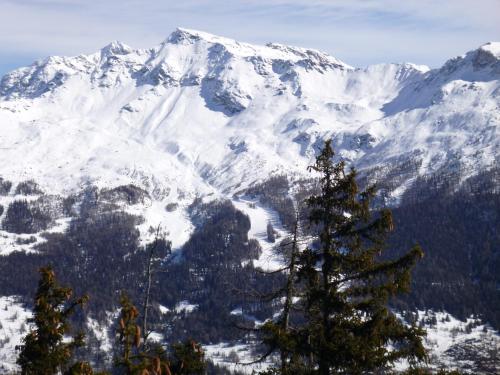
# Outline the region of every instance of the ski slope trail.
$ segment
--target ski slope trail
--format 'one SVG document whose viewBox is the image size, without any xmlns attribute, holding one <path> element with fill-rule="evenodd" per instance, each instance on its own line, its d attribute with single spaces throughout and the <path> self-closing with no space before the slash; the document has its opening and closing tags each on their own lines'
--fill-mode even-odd
<svg viewBox="0 0 500 375">
<path fill-rule="evenodd" d="M 253 263 L 255 267 L 259 267 L 266 271 L 273 271 L 284 267 L 283 258 L 279 253 L 276 248 L 279 244 L 280 240 L 284 239 L 289 234 L 283 226 L 276 211 L 264 206 L 256 199 L 252 199 L 248 197 L 240 197 L 232 201 L 233 205 L 239 210 L 243 212 L 250 218 L 251 226 L 248 235 L 250 239 L 256 239 L 259 243 L 262 249 L 262 255 Z M 270 222 L 275 232 L 275 242 L 271 242 L 268 238 L 267 229 L 268 224 Z"/>
</svg>

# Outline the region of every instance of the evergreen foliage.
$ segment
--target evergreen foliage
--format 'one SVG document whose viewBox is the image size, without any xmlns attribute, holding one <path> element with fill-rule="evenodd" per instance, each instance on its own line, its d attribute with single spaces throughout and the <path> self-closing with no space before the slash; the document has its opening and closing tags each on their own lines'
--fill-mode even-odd
<svg viewBox="0 0 500 375">
<path fill-rule="evenodd" d="M 417 245 L 400 259 L 384 261 L 380 260 L 388 233 L 394 230 L 390 210 L 382 210 L 372 219 L 370 203 L 376 193 L 373 186 L 360 193 L 356 180 L 356 171 L 344 172 L 345 166 L 343 162 L 333 163 L 334 154 L 329 140 L 310 169 L 320 174 L 320 193 L 307 199 L 310 210 L 310 224 L 318 228 L 319 233 L 316 244 L 304 250 L 298 258 L 297 283 L 301 286 L 304 324 L 286 329 L 282 325 L 270 323 L 267 327 L 267 342 L 289 352 L 288 364 L 282 373 L 327 375 L 340 373 L 357 374 L 388 369 L 398 359 L 407 359 L 412 364 L 425 359 L 426 354 L 420 338 L 425 334 L 421 329 L 404 325 L 387 307 L 390 297 L 408 291 L 411 269 L 424 252 Z"/>
<path fill-rule="evenodd" d="M 206 366 L 203 352 L 200 345 L 191 340 L 183 344 L 173 344 L 171 357 L 164 348 L 159 345 L 150 345 L 146 346 L 142 345 L 142 339 L 141 330 L 137 320 L 139 316 L 139 312 L 127 296 L 123 294 L 121 300 L 121 313 L 118 330 L 118 342 L 120 349 L 120 354 L 115 360 L 115 366 L 118 370 L 118 374 L 135 375 L 194 375 L 203 373 Z"/>
<path fill-rule="evenodd" d="M 36 195 L 43 194 L 43 192 L 40 188 L 39 185 L 33 180 L 32 179 L 25 181 L 21 182 L 16 186 L 15 190 L 15 194 L 20 195 Z"/>
<path fill-rule="evenodd" d="M 35 298 L 34 317 L 29 320 L 35 326 L 23 340 L 19 357 L 17 361 L 21 368 L 21 375 L 51 375 L 63 372 L 67 374 L 92 374 L 90 367 L 87 363 L 77 363 L 70 365 L 72 355 L 74 350 L 84 344 L 83 334 L 77 334 L 69 341 L 62 341 L 70 332 L 71 328 L 68 322 L 70 315 L 74 312 L 75 308 L 86 303 L 88 299 L 86 296 L 72 300 L 72 289 L 58 285 L 53 270 L 49 267 L 40 268 L 41 276 Z"/>
<path fill-rule="evenodd" d="M 25 233 L 35 233 L 39 231 L 47 229 L 51 221 L 50 216 L 43 212 L 39 208 L 30 205 L 27 200 L 15 200 L 9 204 L 5 217 L 2 222 L 2 229 L 8 232 L 20 234 Z"/>
<path fill-rule="evenodd" d="M 500 247 L 500 194 L 489 193 L 487 188 L 481 188 L 472 195 L 463 189 L 450 196 L 440 188 L 431 192 L 426 182 L 417 184 L 408 191 L 408 196 L 419 195 L 421 200 L 411 199 L 394 209 L 394 220 L 396 228 L 390 239 L 391 249 L 387 256 L 401 256 L 401 249 L 407 247 L 416 237 L 426 250 L 426 256 L 412 274 L 412 286 L 410 294 L 400 296 L 394 303 L 400 310 L 426 309 L 445 310 L 463 321 L 473 315 L 478 316 L 493 326 L 496 330 L 500 329 L 500 316 L 498 308 L 500 304 L 500 294 L 497 289 L 500 284 L 500 257 L 498 251 Z M 492 178 L 485 178 L 482 183 L 487 184 Z"/>
<path fill-rule="evenodd" d="M 267 238 L 269 242 L 274 243 L 276 239 L 275 234 L 275 232 L 271 222 L 269 221 L 266 228 L 267 234 Z"/>
<path fill-rule="evenodd" d="M 182 343 L 177 343 L 172 346 L 172 368 L 174 374 L 183 375 L 191 375 L 204 374 L 206 366 L 204 359 L 204 353 L 201 347 L 201 345 L 192 340 L 188 340 Z"/>
<path fill-rule="evenodd" d="M 417 239 L 426 250 L 426 256 L 412 275 L 411 293 L 407 296 L 400 294 L 390 303 L 400 309 L 427 308 L 443 309 L 462 319 L 473 313 L 498 327 L 497 259 L 495 252 L 498 242 L 498 194 L 482 187 L 492 179 L 484 175 L 471 184 L 472 192 L 459 190 L 451 194 L 441 190 L 441 181 L 435 182 L 436 188 L 430 191 L 426 180 L 405 192 L 402 205 L 394 209 L 395 230 L 390 237 L 390 246 L 378 259 L 388 260 L 404 255 L 404 251 Z M 248 238 L 249 220 L 228 201 L 215 201 L 208 204 L 199 203 L 193 216 L 197 228 L 182 250 L 183 255 L 170 264 L 163 261 L 154 266 L 158 271 L 152 282 L 148 325 L 158 332 L 166 333 L 171 341 L 184 340 L 194 336 L 206 343 L 236 340 L 243 335 L 237 327 L 249 316 L 262 320 L 275 313 L 282 305 L 275 302 L 257 301 L 241 294 L 242 285 L 253 294 L 265 293 L 285 284 L 288 276 L 278 272 L 271 276 L 254 269 L 250 260 L 259 257 L 260 249 L 256 241 Z M 106 318 L 105 312 L 116 308 L 116 294 L 125 285 L 131 285 L 127 291 L 133 299 L 142 302 L 146 256 L 151 247 L 140 246 L 137 225 L 141 219 L 122 212 L 118 208 L 89 194 L 81 205 L 69 202 L 67 212 L 71 212 L 72 220 L 66 232 L 42 234 L 47 239 L 35 247 L 37 252 L 13 252 L 0 258 L 0 287 L 3 295 L 20 295 L 25 302 L 33 297 L 37 281 L 37 269 L 44 264 L 53 264 L 61 283 L 74 286 L 76 295 L 90 293 L 93 302 L 85 309 L 101 322 Z M 295 302 L 291 315 L 290 335 L 282 328 L 271 334 L 270 338 L 278 338 L 278 351 L 299 352 L 300 337 L 295 334 L 304 319 Z M 90 360 L 94 367 L 106 368 L 106 356 L 98 353 L 101 347 L 98 342 L 92 349 L 78 350 L 77 355 Z M 193 312 L 176 312 L 174 306 L 183 299 L 198 307 Z M 306 181 L 303 196 L 320 193 L 312 179 Z M 71 320 L 72 325 L 85 329 L 85 314 L 74 314 Z M 317 234 L 321 224 L 300 227 L 305 235 Z M 266 194 L 277 198 L 275 186 L 267 183 Z M 314 207 L 300 208 L 301 217 L 308 216 Z M 281 206 L 293 214 L 294 202 Z M 22 215 L 10 221 L 12 225 L 22 224 Z M 169 307 L 170 313 L 161 313 L 157 304 Z M 37 206 L 31 200 L 27 206 L 32 213 Z M 295 281 L 294 288 L 301 293 L 303 285 Z M 429 197 L 422 200 L 410 199 L 413 195 Z M 242 315 L 230 314 L 234 309 L 241 309 Z M 292 368 L 291 354 L 287 354 L 287 364 Z M 300 353 L 297 362 L 308 363 Z M 24 237 L 17 243 L 30 243 Z M 289 220 L 288 229 L 292 230 L 293 222 Z M 92 338 L 92 331 L 87 331 L 88 339 Z M 290 259 L 288 246 L 285 259 Z M 480 362 L 474 357 L 475 366 Z M 250 319 L 245 325 L 253 324 Z"/>
<path fill-rule="evenodd" d="M 165 296 L 161 303 L 167 306 L 171 306 L 165 297 L 167 293 L 174 297 L 173 302 L 185 300 L 198 306 L 195 310 L 173 321 L 171 335 L 177 340 L 185 341 L 194 336 L 202 342 L 217 342 L 241 339 L 242 331 L 237 327 L 245 317 L 231 314 L 234 309 L 242 309 L 242 315 L 251 315 L 263 320 L 271 311 L 266 309 L 268 304 L 250 298 L 244 291 L 251 290 L 256 293 L 274 288 L 280 276 L 269 277 L 257 271 L 249 260 L 258 258 L 261 252 L 259 243 L 254 239 L 249 239 L 250 219 L 237 209 L 228 201 L 214 201 L 207 204 L 196 202 L 191 208 L 191 214 L 196 227 L 190 238 L 183 247 L 181 261 L 170 263 L 167 272 L 158 274 L 160 284 L 170 283 L 171 288 L 161 288 Z"/>
<path fill-rule="evenodd" d="M 292 231 L 295 219 L 294 202 L 289 192 L 291 187 L 287 175 L 275 175 L 258 184 L 254 185 L 245 191 L 245 194 L 253 197 L 257 197 L 262 205 L 269 207 L 275 210 L 278 214 L 281 224 Z"/>
<path fill-rule="evenodd" d="M 1 177 L 0 178 L 0 196 L 4 196 L 9 194 L 8 193 L 10 192 L 12 186 L 12 182 L 9 181 Z"/>
</svg>

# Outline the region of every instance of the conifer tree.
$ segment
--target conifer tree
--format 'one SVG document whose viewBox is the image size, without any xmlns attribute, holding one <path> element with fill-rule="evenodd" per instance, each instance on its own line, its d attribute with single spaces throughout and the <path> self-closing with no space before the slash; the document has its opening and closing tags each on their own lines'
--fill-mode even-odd
<svg viewBox="0 0 500 375">
<path fill-rule="evenodd" d="M 35 327 L 23 338 L 23 344 L 20 348 L 21 352 L 16 362 L 21 366 L 21 375 L 50 375 L 62 373 L 77 375 L 92 374 L 92 370 L 87 362 L 78 362 L 71 365 L 71 358 L 75 349 L 84 345 L 84 337 L 82 333 L 77 334 L 69 341 L 62 341 L 70 332 L 71 328 L 68 319 L 77 307 L 86 304 L 88 296 L 72 299 L 72 290 L 66 287 L 62 287 L 58 284 L 53 270 L 49 267 L 40 268 L 41 277 L 35 297 L 34 316 L 28 320 Z"/>
<path fill-rule="evenodd" d="M 145 347 L 141 345 L 142 338 L 140 325 L 137 322 L 139 315 L 138 310 L 127 296 L 123 294 L 121 300 L 121 314 L 118 329 L 118 341 L 121 351 L 119 355 L 115 360 L 115 366 L 119 371 L 120 374 L 133 375 L 195 375 L 204 373 L 205 366 L 204 355 L 200 345 L 191 340 L 183 344 L 176 344 L 172 346 L 172 356 L 160 345 L 149 345 Z"/>
<path fill-rule="evenodd" d="M 118 333 L 119 336 L 118 341 L 121 351 L 120 355 L 115 360 L 115 367 L 121 370 L 121 373 L 128 375 L 139 375 L 152 373 L 157 374 L 171 374 L 169 366 L 163 351 L 159 351 L 155 353 L 145 353 L 140 350 L 142 337 L 140 325 L 136 322 L 139 316 L 139 312 L 130 300 L 127 295 L 123 294 L 121 298 L 121 314 L 119 322 Z"/>
<path fill-rule="evenodd" d="M 415 327 L 406 327 L 387 307 L 389 297 L 408 291 L 411 269 L 423 253 L 419 246 L 414 246 L 404 257 L 389 261 L 380 260 L 386 238 L 393 228 L 391 212 L 385 209 L 372 216 L 370 203 L 376 192 L 373 186 L 360 193 L 356 180 L 356 172 L 353 168 L 346 174 L 344 162 L 333 163 L 334 152 L 331 146 L 331 141 L 327 141 L 324 148 L 310 169 L 320 174 L 320 192 L 306 200 L 310 210 L 310 223 L 318 228 L 319 234 L 316 246 L 311 246 L 302 252 L 298 261 L 298 277 L 304 289 L 303 303 L 306 324 L 296 332 L 297 350 L 305 361 L 311 361 L 311 372 L 323 375 L 343 373 L 358 374 L 374 371 L 383 371 L 400 359 L 407 359 L 412 363 L 425 359 L 425 351 L 421 341 L 423 331 Z"/>
<path fill-rule="evenodd" d="M 192 340 L 187 340 L 186 342 L 174 344 L 172 347 L 172 358 L 171 360 L 172 374 L 181 375 L 200 375 L 205 373 L 206 365 L 203 351 L 201 345 Z"/>
<path fill-rule="evenodd" d="M 276 239 L 276 238 L 275 234 L 274 229 L 271 222 L 269 221 L 266 228 L 267 236 L 268 241 L 274 243 Z"/>
</svg>

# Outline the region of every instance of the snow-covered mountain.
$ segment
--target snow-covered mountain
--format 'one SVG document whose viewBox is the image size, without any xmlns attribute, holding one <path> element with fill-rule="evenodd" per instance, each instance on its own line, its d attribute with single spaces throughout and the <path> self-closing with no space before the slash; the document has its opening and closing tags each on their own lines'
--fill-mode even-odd
<svg viewBox="0 0 500 375">
<path fill-rule="evenodd" d="M 301 176 L 325 138 L 333 137 L 338 154 L 363 171 L 376 170 L 379 178 L 392 169 L 411 164 L 414 168 L 392 193 L 398 195 L 416 175 L 428 174 L 443 169 L 459 169 L 464 177 L 489 168 L 498 162 L 500 138 L 500 43 L 488 43 L 435 69 L 409 64 L 383 64 L 357 69 L 318 51 L 275 44 L 256 46 L 196 31 L 178 29 L 156 48 L 135 50 L 119 42 L 113 42 L 95 54 L 72 57 L 50 57 L 5 75 L 0 83 L 0 174 L 13 182 L 33 178 L 48 192 L 68 192 L 90 182 L 103 187 L 132 182 L 147 189 L 159 200 L 175 201 L 181 196 L 214 193 L 229 194 L 277 172 Z"/>
<path fill-rule="evenodd" d="M 256 46 L 192 30 L 178 29 L 157 47 L 141 51 L 115 41 L 94 54 L 71 57 L 50 57 L 5 75 L 0 82 L 0 256 L 19 250 L 33 252 L 54 233 L 63 233 L 78 216 L 78 210 L 86 200 L 93 202 L 98 213 L 102 206 L 112 210 L 117 207 L 146 219 L 136 223 L 145 242 L 151 225 L 163 224 L 176 250 L 188 240 L 195 226 L 185 209 L 198 196 L 230 198 L 237 209 L 248 215 L 251 226 L 247 235 L 258 242 L 263 253 L 253 263 L 265 269 L 279 268 L 281 259 L 272 251 L 273 245 L 268 239 L 267 224 L 271 223 L 277 235 L 287 235 L 279 214 L 256 197 L 242 196 L 242 192 L 273 175 L 287 174 L 292 180 L 310 176 L 307 170 L 325 139 L 333 138 L 336 153 L 371 179 L 383 181 L 389 203 L 395 203 L 419 176 L 452 175 L 457 182 L 498 166 L 500 154 L 500 42 L 493 42 L 448 61 L 438 70 L 412 64 L 381 64 L 359 69 L 318 51 L 275 44 Z M 459 323 L 432 312 L 433 323 L 428 345 L 448 362 L 460 356 L 483 335 L 498 344 L 498 336 L 490 326 L 473 322 Z M 13 350 L 27 311 L 13 296 L 0 296 L 0 309 L 12 311 L 4 317 L 13 323 L 0 326 L 0 364 L 12 365 Z M 30 211 L 29 230 L 12 229 L 7 218 L 9 209 L 21 201 L 17 211 Z M 484 211 L 478 223 L 495 224 L 495 212 Z M 12 208 L 12 217 L 23 224 L 25 217 Z M 212 351 L 226 353 L 216 344 Z M 456 340 L 459 330 L 467 332 Z M 96 185 L 100 190 L 84 189 Z"/>
</svg>

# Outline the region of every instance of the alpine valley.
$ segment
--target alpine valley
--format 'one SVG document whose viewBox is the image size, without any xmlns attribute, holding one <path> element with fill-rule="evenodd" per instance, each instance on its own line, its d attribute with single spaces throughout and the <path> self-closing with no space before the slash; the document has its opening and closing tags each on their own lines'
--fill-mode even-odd
<svg viewBox="0 0 500 375">
<path fill-rule="evenodd" d="M 105 366 L 113 357 L 113 334 L 120 291 L 124 286 L 139 303 L 142 299 L 145 250 L 160 230 L 173 251 L 155 277 L 152 318 L 155 340 L 168 342 L 192 336 L 201 342 L 220 371 L 251 372 L 252 367 L 234 364 L 258 357 L 251 334 L 238 328 L 238 322 L 257 326 L 278 310 L 275 305 L 256 302 L 241 290 L 268 291 L 281 282 L 279 276 L 270 276 L 258 271 L 278 269 L 284 260 L 273 248 L 292 231 L 295 210 L 306 195 L 315 189 L 315 175 L 307 171 L 326 140 L 331 138 L 337 158 L 358 170 L 361 185 L 378 185 L 377 207 L 391 206 L 396 223 L 390 242 L 392 255 L 400 255 L 418 241 L 426 255 L 414 270 L 411 293 L 391 303 L 401 318 L 426 327 L 431 369 L 446 365 L 472 373 L 498 373 L 500 364 L 499 272 L 500 268 L 500 42 L 489 42 L 434 69 L 408 63 L 375 65 L 358 69 L 319 51 L 276 44 L 257 46 L 193 30 L 177 29 L 162 44 L 150 49 L 135 49 L 116 41 L 96 53 L 71 57 L 52 56 L 6 74 L 0 84 L 0 372 L 15 369 L 15 349 L 27 328 L 23 323 L 30 310 L 40 265 L 53 264 L 61 283 L 90 294 L 90 304 L 76 322 L 86 329 L 95 366 Z M 306 224 L 301 235 L 307 239 Z"/>
</svg>

